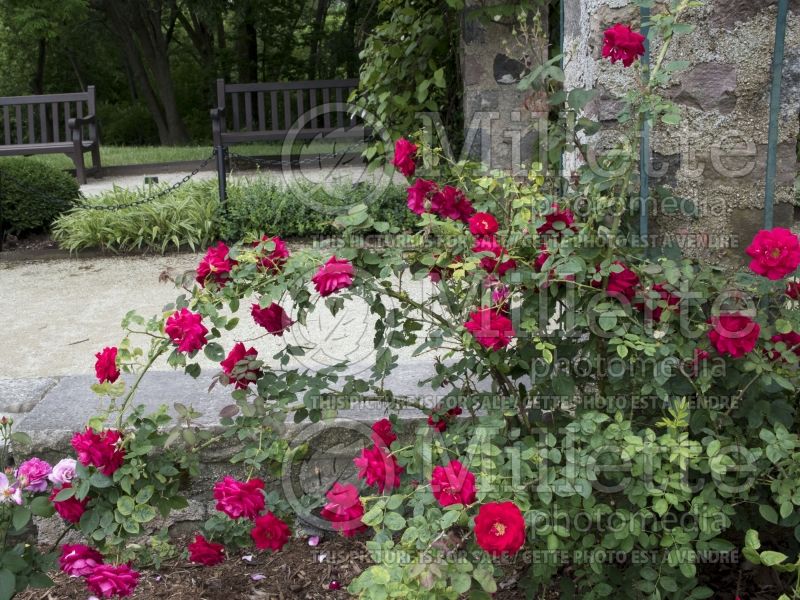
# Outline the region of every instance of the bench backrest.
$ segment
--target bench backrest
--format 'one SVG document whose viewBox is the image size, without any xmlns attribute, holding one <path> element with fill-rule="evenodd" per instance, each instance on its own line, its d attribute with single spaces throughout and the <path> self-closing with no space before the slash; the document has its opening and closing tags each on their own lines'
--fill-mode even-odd
<svg viewBox="0 0 800 600">
<path fill-rule="evenodd" d="M 350 136 L 357 135 L 363 130 L 356 119 L 348 114 L 346 103 L 350 92 L 358 86 L 358 79 L 234 84 L 227 83 L 222 79 L 217 79 L 217 106 L 224 110 L 225 121 L 221 136 L 223 144 L 261 140 L 282 140 L 290 130 L 297 139 L 308 139 L 340 130 Z"/>
<path fill-rule="evenodd" d="M 86 92 L 28 96 L 0 97 L 0 127 L 2 131 L 0 138 L 1 145 L 45 144 L 72 141 L 71 133 L 68 123 L 70 118 L 95 115 L 95 86 L 89 86 Z"/>
</svg>

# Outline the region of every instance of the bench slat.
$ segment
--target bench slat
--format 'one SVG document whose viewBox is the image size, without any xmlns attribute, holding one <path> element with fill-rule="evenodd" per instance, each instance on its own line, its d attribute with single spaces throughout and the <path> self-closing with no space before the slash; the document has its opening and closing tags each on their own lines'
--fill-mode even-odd
<svg viewBox="0 0 800 600">
<path fill-rule="evenodd" d="M 48 142 L 48 131 L 46 109 L 46 104 L 43 103 L 39 105 L 39 118 L 40 136 L 40 140 L 43 144 Z"/>
<path fill-rule="evenodd" d="M 258 117 L 259 129 L 261 131 L 266 131 L 265 112 L 264 92 L 258 92 L 257 95 Z"/>
<path fill-rule="evenodd" d="M 339 106 L 337 106 L 337 111 L 336 110 L 337 119 L 337 123 L 338 127 L 344 127 L 343 111 L 342 113 Z M 342 88 L 336 88 L 335 92 L 336 100 L 337 105 L 342 105 Z"/>
<path fill-rule="evenodd" d="M 265 91 L 292 91 L 300 89 L 323 88 L 338 88 L 355 87 L 358 83 L 358 79 L 349 79 L 345 80 L 317 80 L 307 81 L 285 82 L 250 83 L 242 84 L 225 84 L 225 92 L 230 93 L 252 92 Z"/>
<path fill-rule="evenodd" d="M 4 134 L 4 145 L 11 145 L 11 136 L 10 123 L 9 110 L 8 106 L 3 106 L 3 112 Z"/>
<path fill-rule="evenodd" d="M 298 114 L 298 119 L 300 119 L 304 112 L 304 100 L 303 96 L 304 94 L 303 90 L 298 90 L 296 94 L 296 99 Z"/>
<path fill-rule="evenodd" d="M 68 141 L 72 138 L 69 130 L 69 120 L 71 116 L 70 102 L 63 102 L 64 120 L 64 140 Z"/>
<path fill-rule="evenodd" d="M 239 94 L 235 92 L 232 96 L 233 120 L 233 128 L 236 132 L 240 130 L 240 125 L 239 102 Z"/>
<path fill-rule="evenodd" d="M 53 141 L 57 143 L 60 139 L 59 131 L 58 110 L 58 103 L 54 102 L 51 105 L 52 125 Z"/>
<path fill-rule="evenodd" d="M 17 135 L 16 144 L 23 144 L 22 116 L 22 112 L 21 105 L 17 105 L 15 108 L 16 124 L 16 131 Z"/>
<path fill-rule="evenodd" d="M 278 116 L 278 100 L 277 91 L 271 91 L 270 94 L 271 116 L 270 130 L 274 131 L 278 130 L 279 125 Z"/>
<path fill-rule="evenodd" d="M 53 94 L 26 96 L 22 96 L 0 97 L 0 106 L 9 106 L 35 104 L 53 102 L 67 102 L 88 101 L 90 95 L 86 92 L 78 92 L 76 93 Z"/>
<path fill-rule="evenodd" d="M 34 104 L 27 104 L 27 115 L 28 143 L 35 143 L 34 118 Z"/>
<path fill-rule="evenodd" d="M 331 127 L 330 112 L 326 109 L 324 112 L 323 120 L 323 124 L 324 128 L 328 129 Z M 327 88 L 323 88 L 322 94 L 323 96 L 323 104 L 327 106 L 330 102 L 330 90 Z"/>
<path fill-rule="evenodd" d="M 291 103 L 289 94 L 289 90 L 284 89 L 283 93 L 284 109 L 284 130 L 290 129 L 292 124 L 291 113 Z"/>
<path fill-rule="evenodd" d="M 246 130 L 252 131 L 253 116 L 252 105 L 252 94 L 248 92 L 244 94 L 245 123 L 246 125 Z"/>
</svg>

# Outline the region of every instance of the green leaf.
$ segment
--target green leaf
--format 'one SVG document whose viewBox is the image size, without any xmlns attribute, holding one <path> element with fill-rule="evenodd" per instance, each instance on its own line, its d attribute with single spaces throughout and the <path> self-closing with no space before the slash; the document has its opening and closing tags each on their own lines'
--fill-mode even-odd
<svg viewBox="0 0 800 600">
<path fill-rule="evenodd" d="M 680 115 L 675 113 L 667 113 L 661 117 L 662 122 L 666 124 L 673 125 L 677 125 L 680 123 L 681 119 Z"/>
<path fill-rule="evenodd" d="M 16 579 L 15 575 L 5 568 L 1 568 L 0 571 L 0 600 L 10 600 L 15 593 Z"/>
<path fill-rule="evenodd" d="M 89 482 L 92 487 L 102 489 L 110 487 L 113 485 L 113 480 L 110 478 L 99 472 L 95 472 L 89 479 Z"/>
<path fill-rule="evenodd" d="M 146 504 L 142 504 L 136 506 L 132 514 L 133 520 L 139 523 L 146 523 L 152 520 L 156 517 L 156 510 L 151 506 Z"/>
<path fill-rule="evenodd" d="M 394 512 L 387 512 L 384 517 L 383 523 L 385 527 L 394 531 L 399 531 L 405 527 L 406 523 L 405 518 L 398 513 Z"/>
<path fill-rule="evenodd" d="M 144 504 L 148 502 L 153 495 L 154 491 L 154 486 L 148 485 L 142 489 L 138 492 L 135 498 L 135 502 L 138 504 Z"/>
<path fill-rule="evenodd" d="M 497 593 L 497 584 L 493 577 L 493 573 L 485 566 L 480 566 L 474 570 L 473 575 L 474 579 L 480 584 L 484 591 L 491 594 Z"/>
<path fill-rule="evenodd" d="M 60 502 L 67 500 L 75 495 L 76 490 L 73 486 L 68 488 L 65 488 L 58 492 L 53 501 Z"/>
<path fill-rule="evenodd" d="M 52 503 L 47 496 L 36 496 L 31 502 L 29 506 L 33 515 L 46 518 L 52 516 L 55 512 L 55 510 Z"/>
<path fill-rule="evenodd" d="M 451 582 L 453 590 L 459 594 L 463 594 L 469 591 L 471 587 L 472 578 L 469 574 L 465 573 L 456 573 L 451 578 Z"/>
<path fill-rule="evenodd" d="M 116 505 L 117 509 L 121 515 L 126 516 L 131 516 L 135 508 L 135 502 L 133 498 L 129 496 L 121 496 L 117 501 Z"/>
<path fill-rule="evenodd" d="M 30 437 L 27 433 L 21 431 L 17 431 L 12 433 L 10 437 L 11 441 L 18 444 L 23 445 L 29 446 L 33 443 Z"/>
<path fill-rule="evenodd" d="M 776 510 L 772 506 L 765 504 L 761 504 L 759 507 L 759 512 L 762 517 L 770 523 L 777 524 L 779 520 L 778 514 Z"/>
<path fill-rule="evenodd" d="M 221 362 L 225 357 L 225 352 L 221 345 L 215 342 L 209 342 L 204 348 L 204 353 L 206 357 L 215 362 Z"/>
<path fill-rule="evenodd" d="M 757 550 L 761 547 L 761 543 L 759 537 L 759 533 L 754 530 L 747 530 L 745 537 L 745 546 L 752 549 Z"/>
<path fill-rule="evenodd" d="M 31 518 L 32 514 L 30 508 L 23 506 L 16 506 L 12 515 L 12 525 L 15 531 L 20 531 L 27 525 Z"/>
<path fill-rule="evenodd" d="M 786 555 L 779 552 L 771 551 L 765 551 L 760 553 L 760 557 L 763 564 L 767 566 L 774 566 L 782 563 L 788 559 Z"/>
<path fill-rule="evenodd" d="M 582 110 L 597 94 L 597 90 L 589 89 L 577 88 L 570 91 L 567 98 L 568 105 L 572 108 L 578 111 Z"/>
</svg>

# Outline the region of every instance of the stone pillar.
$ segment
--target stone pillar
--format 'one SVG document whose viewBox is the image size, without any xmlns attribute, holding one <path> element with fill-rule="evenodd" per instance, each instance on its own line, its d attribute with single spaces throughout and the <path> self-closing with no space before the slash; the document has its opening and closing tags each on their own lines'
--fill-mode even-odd
<svg viewBox="0 0 800 600">
<path fill-rule="evenodd" d="M 517 90 L 517 84 L 524 75 L 547 59 L 547 10 L 541 8 L 538 17 L 530 2 L 520 0 L 518 4 L 528 6 L 528 19 L 521 23 L 514 17 L 491 19 L 479 16 L 479 9 L 494 4 L 509 4 L 508 0 L 468 0 L 462 16 L 461 64 L 463 76 L 463 90 L 465 149 L 473 160 L 479 160 L 490 168 L 518 172 L 521 164 L 529 166 L 534 155 L 535 118 L 547 116 L 547 105 L 540 100 L 536 103 L 531 92 Z"/>
<path fill-rule="evenodd" d="M 657 246 L 672 242 L 682 247 L 685 255 L 727 264 L 744 260 L 744 249 L 763 223 L 772 54 L 777 14 L 776 0 L 705 0 L 703 6 L 687 11 L 681 20 L 696 25 L 692 33 L 676 36 L 666 61 L 689 60 L 690 67 L 674 76 L 674 85 L 665 92 L 683 110 L 680 126 L 657 124 L 652 139 L 653 163 L 651 193 L 659 187 L 668 189 L 675 198 L 671 204 L 656 200 L 652 208 L 651 227 Z M 618 22 L 639 28 L 639 9 L 627 0 L 566 0 L 565 38 L 566 86 L 598 89 L 601 93 L 589 107 L 590 116 L 612 127 L 625 88 L 633 84 L 632 73 L 601 58 L 604 29 Z M 778 174 L 774 226 L 793 226 L 798 133 L 800 118 L 800 0 L 790 1 L 781 103 Z M 681 209 L 694 205 L 695 211 Z"/>
</svg>

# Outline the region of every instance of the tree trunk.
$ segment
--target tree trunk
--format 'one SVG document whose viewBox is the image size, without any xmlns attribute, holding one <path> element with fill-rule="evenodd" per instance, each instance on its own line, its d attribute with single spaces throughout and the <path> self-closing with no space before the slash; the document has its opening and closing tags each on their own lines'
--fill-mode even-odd
<svg viewBox="0 0 800 600">
<path fill-rule="evenodd" d="M 309 74 L 309 79 L 313 80 L 318 77 L 320 69 L 320 48 L 324 30 L 324 24 L 329 4 L 329 0 L 317 0 L 316 15 L 311 38 L 309 64 L 308 70 Z"/>
<path fill-rule="evenodd" d="M 37 55 L 36 70 L 31 81 L 31 87 L 33 95 L 42 95 L 44 92 L 44 81 L 46 61 L 46 56 L 47 42 L 45 38 L 40 38 L 38 42 L 38 50 Z"/>
</svg>

